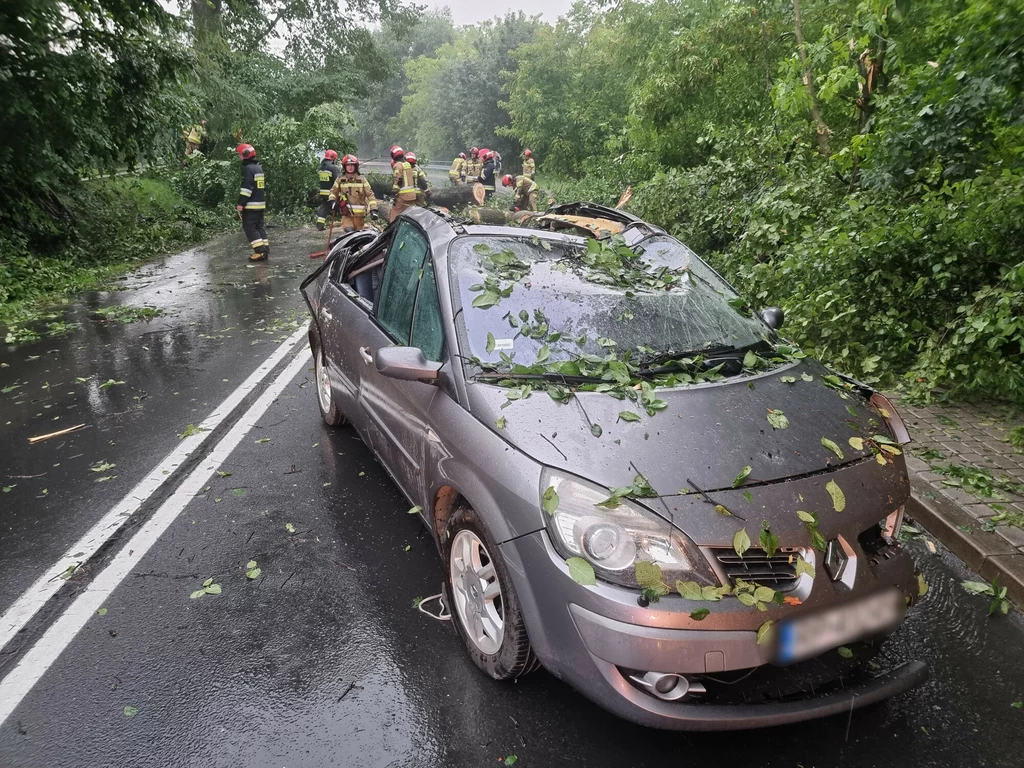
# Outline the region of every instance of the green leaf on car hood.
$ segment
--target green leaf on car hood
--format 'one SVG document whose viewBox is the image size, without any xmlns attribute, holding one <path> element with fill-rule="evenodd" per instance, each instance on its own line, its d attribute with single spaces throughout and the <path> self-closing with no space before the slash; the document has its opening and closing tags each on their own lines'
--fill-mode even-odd
<svg viewBox="0 0 1024 768">
<path fill-rule="evenodd" d="M 826 484 L 825 488 L 832 500 L 835 511 L 842 512 L 846 506 L 846 501 L 845 494 L 835 481 L 830 481 Z"/>
</svg>

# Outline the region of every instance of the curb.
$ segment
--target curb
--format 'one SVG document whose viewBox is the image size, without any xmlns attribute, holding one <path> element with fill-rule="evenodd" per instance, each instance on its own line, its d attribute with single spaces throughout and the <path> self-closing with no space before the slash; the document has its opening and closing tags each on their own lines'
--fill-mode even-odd
<svg viewBox="0 0 1024 768">
<path fill-rule="evenodd" d="M 1007 587 L 1007 598 L 1019 609 L 1024 610 L 1024 555 L 1000 536 L 979 529 L 977 520 L 954 501 L 936 491 L 927 480 L 908 467 L 912 494 L 905 509 L 909 515 L 987 582 L 998 576 L 998 585 Z"/>
</svg>

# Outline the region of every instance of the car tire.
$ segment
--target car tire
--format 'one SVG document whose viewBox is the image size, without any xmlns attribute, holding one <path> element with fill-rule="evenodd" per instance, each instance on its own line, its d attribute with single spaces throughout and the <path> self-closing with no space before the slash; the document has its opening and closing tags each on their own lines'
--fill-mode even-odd
<svg viewBox="0 0 1024 768">
<path fill-rule="evenodd" d="M 446 575 L 446 595 L 453 622 L 472 660 L 484 673 L 497 680 L 516 679 L 536 669 L 539 663 L 531 647 L 521 610 L 510 576 L 498 549 L 475 513 L 469 506 L 462 505 L 452 514 L 445 529 L 444 560 Z"/>
<path fill-rule="evenodd" d="M 315 378 L 316 397 L 319 409 L 324 422 L 329 426 L 336 427 L 345 424 L 347 420 L 338 407 L 335 401 L 328 368 L 324 357 L 319 350 L 314 348 L 313 353 L 315 364 L 314 372 Z"/>
</svg>

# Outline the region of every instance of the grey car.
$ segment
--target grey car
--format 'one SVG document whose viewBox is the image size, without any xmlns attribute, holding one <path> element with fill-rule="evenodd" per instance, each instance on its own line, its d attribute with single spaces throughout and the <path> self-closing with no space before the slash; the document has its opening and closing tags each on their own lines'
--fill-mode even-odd
<svg viewBox="0 0 1024 768">
<path fill-rule="evenodd" d="M 897 537 L 909 488 L 901 445 L 910 440 L 896 411 L 880 394 L 821 365 L 781 339 L 779 310 L 752 311 L 726 281 L 677 239 L 621 211 L 581 202 L 529 216 L 518 226 L 476 226 L 421 207 L 405 212 L 383 232 L 355 232 L 338 239 L 323 265 L 301 287 L 312 314 L 310 331 L 320 412 L 328 425 L 350 424 L 373 451 L 431 531 L 445 566 L 445 593 L 455 626 L 474 664 L 496 680 L 514 679 L 541 666 L 611 712 L 641 724 L 668 729 L 721 730 L 771 726 L 851 711 L 912 688 L 926 678 L 928 668 L 917 660 L 883 669 L 874 657 L 918 597 L 918 578 Z"/>
</svg>

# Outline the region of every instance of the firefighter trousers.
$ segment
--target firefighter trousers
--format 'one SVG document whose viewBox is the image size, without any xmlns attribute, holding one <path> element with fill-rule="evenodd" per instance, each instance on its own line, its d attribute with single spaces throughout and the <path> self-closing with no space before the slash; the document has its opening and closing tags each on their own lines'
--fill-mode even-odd
<svg viewBox="0 0 1024 768">
<path fill-rule="evenodd" d="M 331 216 L 331 202 L 327 196 L 321 196 L 320 200 L 320 204 L 317 211 L 316 225 L 318 230 L 322 231 L 326 225 Z"/>
<path fill-rule="evenodd" d="M 269 243 L 264 221 L 265 210 L 252 210 L 244 209 L 241 214 L 243 230 L 251 245 L 253 253 L 269 256 Z"/>
</svg>

